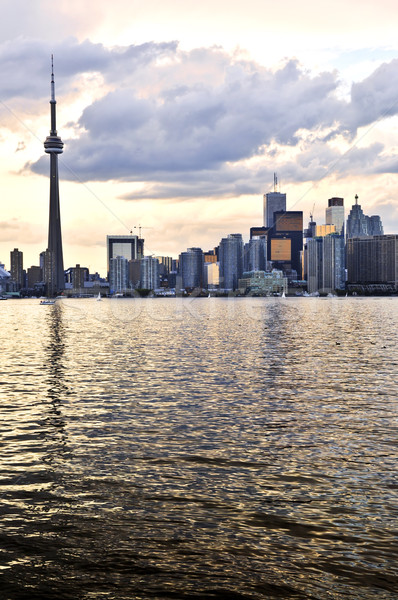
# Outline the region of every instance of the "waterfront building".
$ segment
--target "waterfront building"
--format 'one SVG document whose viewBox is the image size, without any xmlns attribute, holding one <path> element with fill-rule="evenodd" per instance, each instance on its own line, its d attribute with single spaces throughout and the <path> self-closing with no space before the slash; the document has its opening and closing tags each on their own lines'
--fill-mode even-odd
<svg viewBox="0 0 398 600">
<path fill-rule="evenodd" d="M 154 290 L 160 288 L 159 263 L 158 259 L 150 256 L 142 258 L 140 262 L 140 287 L 144 289 Z"/>
<path fill-rule="evenodd" d="M 274 269 L 270 272 L 266 272 L 262 270 L 256 270 L 242 273 L 242 278 L 239 279 L 238 287 L 241 293 L 255 295 L 267 295 L 287 293 L 288 287 L 288 281 L 281 270 Z"/>
<path fill-rule="evenodd" d="M 328 200 L 328 206 L 326 209 L 326 225 L 335 225 L 335 231 L 340 235 L 344 235 L 345 212 L 344 209 L 344 199 L 337 197 L 333 197 Z"/>
<path fill-rule="evenodd" d="M 181 252 L 179 259 L 179 273 L 181 277 L 181 289 L 190 290 L 196 288 L 203 288 L 204 257 L 202 249 L 193 247 L 194 248 L 188 248 L 186 252 Z"/>
<path fill-rule="evenodd" d="M 68 268 L 65 272 L 65 280 L 66 284 L 69 284 L 73 290 L 80 290 L 85 287 L 85 282 L 89 282 L 89 269 L 86 267 L 81 267 L 79 263 L 75 265 L 77 266 Z"/>
<path fill-rule="evenodd" d="M 380 291 L 398 291 L 398 235 L 394 234 L 387 235 L 348 238 L 347 243 L 347 282 L 349 289 L 371 292 Z"/>
<path fill-rule="evenodd" d="M 0 263 L 0 295 L 4 294 L 8 289 L 9 284 L 11 277 L 10 273 L 5 269 L 5 265 L 2 263 Z"/>
<path fill-rule="evenodd" d="M 16 247 L 14 250 L 10 252 L 10 267 L 11 281 L 13 285 L 15 291 L 19 291 L 24 285 L 23 257 L 23 252 L 18 250 Z"/>
<path fill-rule="evenodd" d="M 56 111 L 55 88 L 53 66 L 52 60 L 51 85 L 51 97 L 50 101 L 51 111 L 51 125 L 50 134 L 46 139 L 44 143 L 44 148 L 46 153 L 50 154 L 50 193 L 49 216 L 48 245 L 45 256 L 44 274 L 44 278 L 46 286 L 46 292 L 48 296 L 53 296 L 65 288 L 63 257 L 61 226 L 59 192 L 58 155 L 62 153 L 64 144 L 57 133 L 56 124 Z"/>
<path fill-rule="evenodd" d="M 333 293 L 338 290 L 344 290 L 346 277 L 345 264 L 345 243 L 344 236 L 336 233 L 332 233 L 325 236 L 320 236 L 313 238 L 309 238 L 306 243 L 306 262 L 307 290 L 310 294 L 318 292 L 325 293 Z"/>
<path fill-rule="evenodd" d="M 227 291 L 232 290 L 236 290 L 238 286 L 238 280 L 242 277 L 243 269 L 244 247 L 242 236 L 241 234 L 231 234 L 222 239 L 219 246 L 219 253 L 220 289 Z"/>
<path fill-rule="evenodd" d="M 128 259 L 123 256 L 117 256 L 111 258 L 109 262 L 109 286 L 111 294 L 116 293 L 123 293 L 129 289 L 129 263 Z"/>
<path fill-rule="evenodd" d="M 43 280 L 42 270 L 40 266 L 32 266 L 27 269 L 27 288 L 30 289 L 34 289 L 37 284 L 41 283 Z"/>
</svg>

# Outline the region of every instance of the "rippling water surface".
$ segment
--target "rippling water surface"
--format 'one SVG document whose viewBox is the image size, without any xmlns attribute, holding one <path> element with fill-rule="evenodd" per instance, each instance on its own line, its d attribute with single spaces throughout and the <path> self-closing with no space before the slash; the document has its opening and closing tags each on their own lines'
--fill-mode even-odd
<svg viewBox="0 0 398 600">
<path fill-rule="evenodd" d="M 37 300 L 10 300 L 0 303 L 2 374 L 0 385 L 0 485 L 1 515 L 0 544 L 0 596 L 1 600 L 178 599 L 392 599 L 398 597 L 397 407 L 398 401 L 397 298 L 204 299 L 91 300 L 65 299 L 52 306 L 40 306 Z"/>
</svg>

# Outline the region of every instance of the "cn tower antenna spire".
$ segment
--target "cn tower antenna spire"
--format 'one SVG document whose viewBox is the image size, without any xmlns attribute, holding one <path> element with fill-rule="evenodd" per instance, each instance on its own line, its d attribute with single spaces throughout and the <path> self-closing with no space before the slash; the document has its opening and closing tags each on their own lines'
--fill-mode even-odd
<svg viewBox="0 0 398 600">
<path fill-rule="evenodd" d="M 51 56 L 51 102 L 56 102 L 55 99 L 55 88 L 54 77 L 53 58 L 53 53 Z"/>
</svg>

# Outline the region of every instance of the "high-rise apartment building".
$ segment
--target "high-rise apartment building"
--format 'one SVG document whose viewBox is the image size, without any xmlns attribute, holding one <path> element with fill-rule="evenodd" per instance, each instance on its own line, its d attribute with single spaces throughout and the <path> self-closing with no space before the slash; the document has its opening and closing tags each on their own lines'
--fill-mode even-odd
<svg viewBox="0 0 398 600">
<path fill-rule="evenodd" d="M 201 248 L 197 248 L 188 248 L 186 252 L 181 252 L 179 259 L 179 270 L 181 278 L 181 285 L 182 289 L 186 289 L 203 288 L 204 256 Z"/>
<path fill-rule="evenodd" d="M 241 277 L 243 272 L 244 248 L 243 240 L 241 234 L 231 234 L 222 239 L 219 246 L 219 251 L 220 289 L 227 290 L 236 290 L 238 287 L 238 281 Z"/>
<path fill-rule="evenodd" d="M 16 291 L 19 291 L 24 285 L 23 257 L 23 252 L 18 250 L 16 247 L 14 250 L 10 252 L 10 268 L 11 280 L 13 283 Z"/>
<path fill-rule="evenodd" d="M 110 293 L 122 293 L 129 289 L 129 260 L 123 256 L 112 257 L 109 261 L 109 281 Z"/>
<path fill-rule="evenodd" d="M 150 256 L 142 258 L 140 262 L 140 287 L 144 289 L 154 290 L 159 288 L 160 284 L 159 267 L 159 263 L 158 259 Z"/>
</svg>

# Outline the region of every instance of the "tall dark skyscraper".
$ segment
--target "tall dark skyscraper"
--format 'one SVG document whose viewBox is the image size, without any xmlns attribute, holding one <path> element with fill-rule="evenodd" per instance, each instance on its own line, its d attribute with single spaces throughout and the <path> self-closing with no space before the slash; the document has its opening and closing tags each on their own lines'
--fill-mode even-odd
<svg viewBox="0 0 398 600">
<path fill-rule="evenodd" d="M 46 285 L 46 292 L 48 296 L 56 295 L 59 291 L 65 289 L 61 227 L 59 193 L 58 158 L 58 154 L 62 154 L 64 145 L 61 139 L 57 134 L 56 125 L 56 109 L 55 90 L 53 66 L 53 57 L 51 57 L 52 64 L 51 81 L 51 97 L 50 101 L 51 111 L 51 127 L 50 134 L 46 139 L 44 143 L 45 152 L 50 154 L 50 194 L 49 217 L 48 246 L 45 255 L 45 261 L 44 278 Z"/>
</svg>

